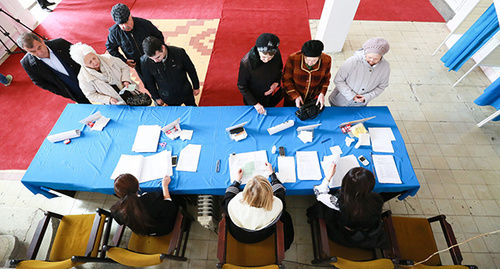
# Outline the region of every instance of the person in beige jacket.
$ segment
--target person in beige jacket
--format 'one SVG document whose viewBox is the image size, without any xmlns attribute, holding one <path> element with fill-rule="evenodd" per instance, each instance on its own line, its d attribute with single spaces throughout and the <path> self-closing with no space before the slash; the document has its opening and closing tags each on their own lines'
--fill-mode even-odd
<svg viewBox="0 0 500 269">
<path fill-rule="evenodd" d="M 93 103 L 112 104 L 126 104 L 120 96 L 118 92 L 132 84 L 135 84 L 130 77 L 130 70 L 128 65 L 118 58 L 110 55 L 104 54 L 98 55 L 94 49 L 88 45 L 80 42 L 71 46 L 70 51 L 71 58 L 82 66 L 78 75 L 79 85 L 85 96 Z"/>
</svg>

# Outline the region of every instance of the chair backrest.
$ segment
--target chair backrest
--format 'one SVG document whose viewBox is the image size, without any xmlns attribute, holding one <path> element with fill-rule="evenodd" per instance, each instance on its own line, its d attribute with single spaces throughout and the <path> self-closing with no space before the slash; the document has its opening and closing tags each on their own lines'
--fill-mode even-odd
<svg viewBox="0 0 500 269">
<path fill-rule="evenodd" d="M 272 235 L 259 243 L 248 244 L 237 241 L 227 230 L 226 221 L 226 215 L 222 219 L 219 223 L 219 235 L 217 256 L 219 260 L 218 266 L 220 267 L 225 264 L 229 264 L 239 266 L 253 266 L 280 265 L 284 259 L 284 239 L 283 224 L 280 220 L 276 224 L 276 232 Z"/>
</svg>

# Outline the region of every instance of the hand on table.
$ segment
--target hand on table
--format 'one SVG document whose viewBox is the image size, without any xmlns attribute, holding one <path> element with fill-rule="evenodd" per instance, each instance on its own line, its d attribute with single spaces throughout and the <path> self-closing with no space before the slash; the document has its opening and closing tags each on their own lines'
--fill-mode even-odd
<svg viewBox="0 0 500 269">
<path fill-rule="evenodd" d="M 316 105 L 320 104 L 320 110 L 324 108 L 324 101 L 325 95 L 322 93 L 321 92 L 318 96 L 317 100 Z"/>
<path fill-rule="evenodd" d="M 295 103 L 297 108 L 300 108 L 302 104 L 304 104 L 302 99 L 300 95 L 296 100 L 295 98 Z"/>
<path fill-rule="evenodd" d="M 265 115 L 266 111 L 264 107 L 259 103 L 258 102 L 255 106 L 254 104 L 254 107 L 258 113 L 263 115 L 264 113 Z"/>
<path fill-rule="evenodd" d="M 240 168 L 238 171 L 238 173 L 236 181 L 240 182 L 240 184 L 242 179 L 243 173 L 244 173 L 242 169 Z"/>
<path fill-rule="evenodd" d="M 268 162 L 266 162 L 265 165 L 267 170 L 270 174 L 274 173 L 272 165 Z"/>
</svg>

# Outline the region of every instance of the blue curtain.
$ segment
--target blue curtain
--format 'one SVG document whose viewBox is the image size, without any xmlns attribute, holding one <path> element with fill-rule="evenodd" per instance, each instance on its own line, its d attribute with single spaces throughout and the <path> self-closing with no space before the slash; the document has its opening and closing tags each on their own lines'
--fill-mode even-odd
<svg viewBox="0 0 500 269">
<path fill-rule="evenodd" d="M 477 98 L 474 102 L 478 105 L 483 106 L 490 105 L 496 108 L 497 110 L 500 109 L 500 78 L 498 78 L 498 79 L 485 89 L 483 94 Z M 500 116 L 493 119 L 494 121 L 498 121 L 500 120 Z"/>
<path fill-rule="evenodd" d="M 499 23 L 494 4 L 491 5 L 483 14 L 462 36 L 449 50 L 441 59 L 444 63 L 445 66 L 449 68 L 449 71 L 453 70 L 458 71 L 467 60 L 471 57 L 500 29 Z"/>
</svg>

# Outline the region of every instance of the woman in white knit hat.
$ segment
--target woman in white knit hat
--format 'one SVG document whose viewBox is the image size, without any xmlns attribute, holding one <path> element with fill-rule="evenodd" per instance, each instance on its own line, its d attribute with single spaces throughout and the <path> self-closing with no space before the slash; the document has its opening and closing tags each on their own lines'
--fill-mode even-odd
<svg viewBox="0 0 500 269">
<path fill-rule="evenodd" d="M 71 46 L 70 51 L 71 58 L 82 67 L 78 75 L 79 84 L 82 91 L 89 100 L 94 103 L 111 104 L 125 104 L 119 93 L 122 89 L 134 83 L 130 77 L 130 70 L 127 64 L 126 64 L 118 58 L 106 54 L 98 55 L 94 49 L 88 45 L 80 42 Z"/>
<path fill-rule="evenodd" d="M 372 100 L 383 92 L 388 85 L 390 72 L 390 64 L 382 57 L 388 52 L 390 47 L 388 43 L 384 38 L 377 37 L 370 39 L 363 44 L 362 48 L 354 53 L 339 69 L 334 79 L 335 88 L 329 98 L 330 105 L 335 106 L 366 106 Z"/>
</svg>

